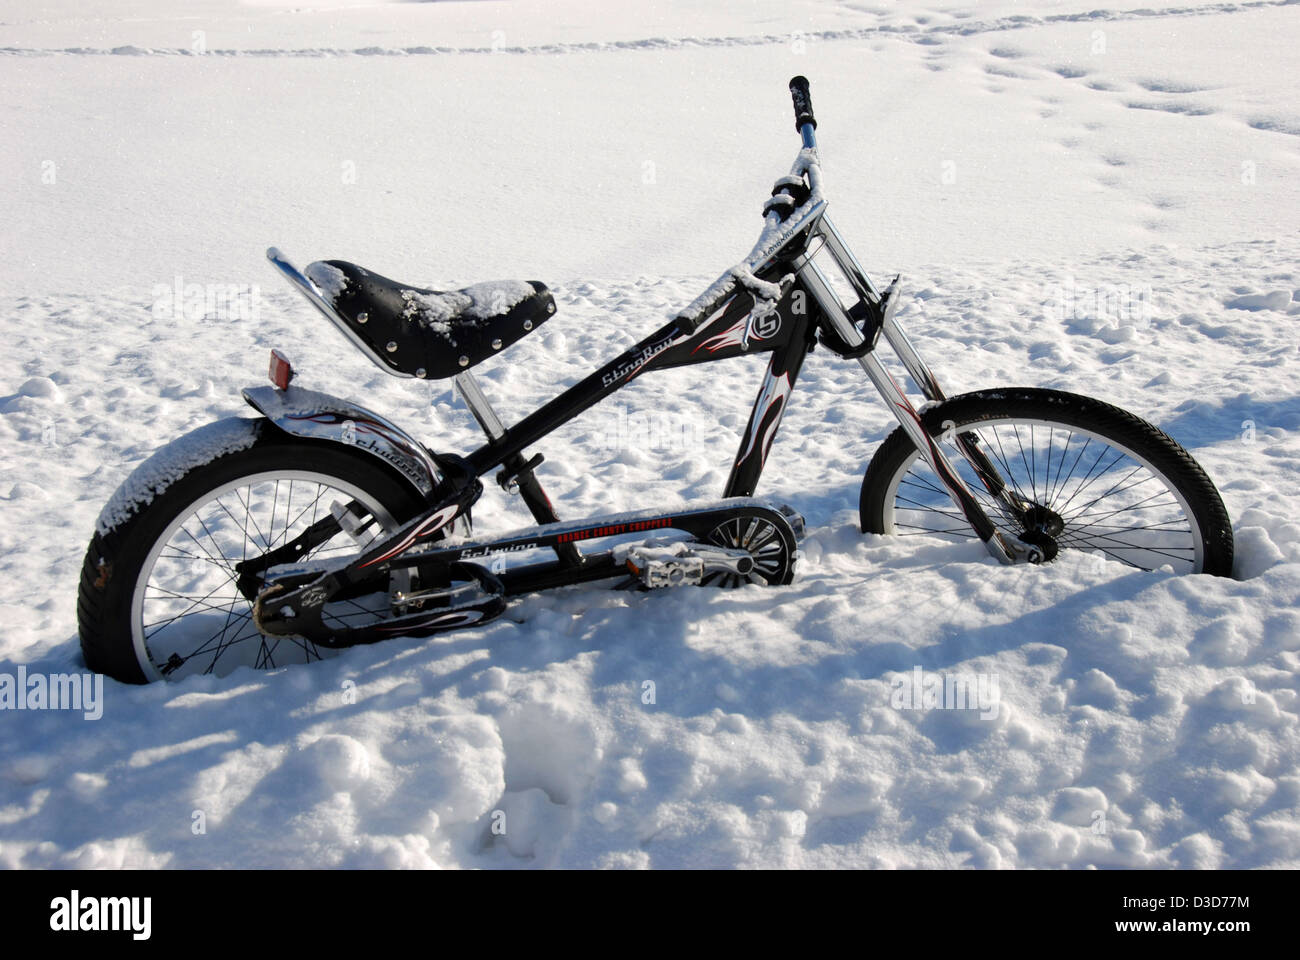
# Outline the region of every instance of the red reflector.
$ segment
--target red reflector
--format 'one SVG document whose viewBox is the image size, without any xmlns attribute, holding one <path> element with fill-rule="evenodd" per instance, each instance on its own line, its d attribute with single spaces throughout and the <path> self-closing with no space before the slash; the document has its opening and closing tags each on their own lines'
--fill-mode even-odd
<svg viewBox="0 0 1300 960">
<path fill-rule="evenodd" d="M 282 390 L 287 388 L 293 376 L 293 371 L 290 363 L 278 349 L 271 349 L 269 368 L 269 378 L 276 387 Z"/>
</svg>

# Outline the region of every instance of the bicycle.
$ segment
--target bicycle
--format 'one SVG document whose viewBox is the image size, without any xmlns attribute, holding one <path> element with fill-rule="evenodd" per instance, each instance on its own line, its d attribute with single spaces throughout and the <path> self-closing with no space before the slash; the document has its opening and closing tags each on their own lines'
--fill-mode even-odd
<svg viewBox="0 0 1300 960">
<path fill-rule="evenodd" d="M 101 512 L 83 567 L 77 609 L 86 665 L 129 683 L 314 661 L 342 648 L 401 636 L 417 638 L 489 622 L 520 594 L 606 580 L 640 588 L 790 584 L 804 521 L 791 509 L 753 497 L 807 354 L 819 346 L 860 366 L 900 424 L 876 451 L 864 475 L 859 504 L 863 532 L 979 539 L 1002 564 L 1049 563 L 1063 549 L 1091 550 L 1136 568 L 1229 576 L 1233 557 L 1232 525 L 1212 481 L 1182 447 L 1152 424 L 1102 401 L 1059 391 L 1014 386 L 947 397 L 898 322 L 900 279 L 879 290 L 827 215 L 808 81 L 796 76 L 790 83 L 801 147 L 790 173 L 775 182 L 754 249 L 673 319 L 512 426 L 503 424 L 470 371 L 550 320 L 557 308 L 543 283 L 507 281 L 442 292 L 402 284 L 342 260 L 316 261 L 301 271 L 274 247 L 267 252 L 272 265 L 356 347 L 388 374 L 420 380 L 452 379 L 487 441 L 464 455 L 434 450 L 397 425 L 356 403 L 293 385 L 293 365 L 273 349 L 267 384 L 242 391 L 259 416 L 218 421 L 169 444 L 135 470 Z M 771 355 L 721 499 L 670 511 L 645 510 L 562 522 L 537 476 L 543 457 L 527 448 L 645 373 L 753 354 Z M 471 511 L 492 471 L 503 488 L 520 496 L 537 525 L 492 538 L 474 537 Z M 918 409 L 876 354 L 882 343 L 893 350 L 927 402 Z M 826 254 L 852 293 L 846 301 L 816 258 Z"/>
</svg>

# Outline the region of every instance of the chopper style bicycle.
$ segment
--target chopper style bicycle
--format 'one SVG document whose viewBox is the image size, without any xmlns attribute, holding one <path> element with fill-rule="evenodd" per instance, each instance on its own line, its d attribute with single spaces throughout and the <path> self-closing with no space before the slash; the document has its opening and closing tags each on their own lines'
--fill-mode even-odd
<svg viewBox="0 0 1300 960">
<path fill-rule="evenodd" d="M 683 585 L 785 585 L 792 579 L 803 521 L 794 511 L 753 497 L 802 365 L 815 345 L 859 364 L 900 424 L 875 453 L 861 484 L 860 509 L 863 532 L 977 539 L 1004 564 L 1050 562 L 1063 549 L 1087 550 L 1140 569 L 1230 575 L 1233 557 L 1232 525 L 1214 485 L 1188 453 L 1159 429 L 1105 402 L 1064 392 L 1020 387 L 985 390 L 947 398 L 894 317 L 902 297 L 898 279 L 882 290 L 872 283 L 827 215 L 808 82 L 797 76 L 790 84 L 802 147 L 789 175 L 776 180 L 755 248 L 676 317 L 511 427 L 502 423 L 470 371 L 548 321 L 556 303 L 542 282 L 500 282 L 445 293 L 402 284 L 345 261 L 319 261 L 300 271 L 273 247 L 267 257 L 298 291 L 380 368 L 398 377 L 453 380 L 487 442 L 465 455 L 434 450 L 361 405 L 291 384 L 293 368 L 278 350 L 271 351 L 270 384 L 242 392 L 259 417 L 219 420 L 169 444 L 133 471 L 101 513 L 83 565 L 77 612 L 86 665 L 129 683 L 313 661 L 345 647 L 396 637 L 420 637 L 488 622 L 520 594 L 614 578 L 646 589 Z M 721 500 L 667 511 L 648 510 L 561 521 L 536 474 L 543 457 L 525 452 L 540 439 L 647 372 L 759 353 L 770 357 Z M 521 496 L 537 525 L 488 539 L 473 536 L 471 511 L 492 471 L 503 488 Z M 892 348 L 928 403 L 918 409 L 874 353 L 882 342 Z M 843 298 L 815 255 L 827 254 L 852 294 Z"/>
</svg>

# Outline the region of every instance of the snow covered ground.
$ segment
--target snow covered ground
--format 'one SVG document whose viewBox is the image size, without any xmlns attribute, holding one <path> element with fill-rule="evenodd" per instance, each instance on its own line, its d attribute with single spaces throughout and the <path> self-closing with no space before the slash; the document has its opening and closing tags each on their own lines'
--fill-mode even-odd
<svg viewBox="0 0 1300 960">
<path fill-rule="evenodd" d="M 811 78 L 832 213 L 872 273 L 910 279 L 904 321 L 950 393 L 999 384 L 1035 384 L 1102 396 L 1158 423 L 1190 449 L 1217 482 L 1238 531 L 1238 579 L 1172 578 L 1065 555 L 1049 567 L 1002 569 L 976 548 L 865 537 L 855 531 L 860 474 L 892 422 L 859 373 L 819 351 L 810 358 L 758 495 L 793 504 L 810 521 L 801 578 L 790 588 L 621 595 L 588 589 L 525 599 L 499 622 L 437 640 L 392 641 L 307 668 L 138 688 L 106 683 L 102 719 L 64 712 L 0 711 L 0 863 L 9 866 L 1300 866 L 1300 337 L 1300 4 L 1173 2 L 1139 10 L 1080 1 L 685 3 L 490 2 L 295 6 L 268 2 L 0 3 L 0 316 L 7 348 L 0 356 L 0 673 L 78 670 L 75 582 L 98 509 L 129 470 L 167 439 L 221 416 L 248 414 L 238 389 L 263 378 L 268 347 L 284 348 L 309 386 L 353 396 L 453 451 L 477 439 L 450 389 L 387 379 L 332 332 L 264 264 L 270 242 L 301 260 L 340 256 L 431 287 L 505 277 L 542 278 L 556 290 L 559 316 L 481 371 L 486 389 L 511 421 L 654 327 L 750 247 L 770 181 L 785 172 L 796 146 L 784 81 L 797 72 Z M 719 494 L 759 379 L 755 360 L 648 376 L 547 440 L 542 475 L 564 518 Z M 997 710 L 907 710 L 890 705 L 898 678 L 922 674 L 996 678 Z M 256 320 L 192 311 L 164 320 L 152 308 L 175 283 L 239 287 Z M 525 513 L 491 484 L 475 519 L 484 531 L 525 523 Z"/>
</svg>

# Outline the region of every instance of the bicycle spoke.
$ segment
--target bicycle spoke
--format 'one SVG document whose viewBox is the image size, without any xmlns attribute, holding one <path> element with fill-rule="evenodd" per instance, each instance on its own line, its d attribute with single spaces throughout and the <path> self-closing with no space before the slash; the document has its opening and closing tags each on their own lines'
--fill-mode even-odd
<svg viewBox="0 0 1300 960">
<path fill-rule="evenodd" d="M 1192 567 L 1198 558 L 1194 524 L 1165 478 L 1115 445 L 1088 432 L 1045 421 L 1009 419 L 958 425 L 945 440 L 948 458 L 997 529 L 1013 537 L 1028 536 L 1027 521 L 1036 524 L 1034 531 L 1046 531 L 1061 549 L 1095 550 L 1136 567 L 1150 569 L 1170 561 L 1183 570 Z M 899 535 L 970 539 L 976 535 L 924 459 L 918 453 L 900 473 L 892 490 L 893 528 Z M 1007 495 L 992 495 L 956 444 L 960 436 L 972 436 L 1006 485 Z M 1016 500 L 1033 508 L 1027 513 L 1010 505 Z"/>
<path fill-rule="evenodd" d="M 357 497 L 322 481 L 305 481 L 299 477 L 270 476 L 219 490 L 176 525 L 170 539 L 159 548 L 141 594 L 140 633 L 154 662 L 170 679 L 189 673 L 225 673 L 241 664 L 265 669 L 320 660 L 328 653 L 302 637 L 267 637 L 254 627 L 251 602 L 235 585 L 239 580 L 235 566 L 288 543 L 324 515 L 323 505 L 335 497 L 347 503 L 358 502 Z M 383 618 L 383 601 L 372 603 L 364 598 L 343 598 L 330 604 L 325 616 L 336 623 L 356 625 Z M 303 552 L 294 563 L 356 552 L 356 545 L 349 536 L 335 536 Z M 766 530 L 749 531 L 762 549 Z M 380 518 L 367 506 L 372 525 Z"/>
</svg>

